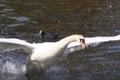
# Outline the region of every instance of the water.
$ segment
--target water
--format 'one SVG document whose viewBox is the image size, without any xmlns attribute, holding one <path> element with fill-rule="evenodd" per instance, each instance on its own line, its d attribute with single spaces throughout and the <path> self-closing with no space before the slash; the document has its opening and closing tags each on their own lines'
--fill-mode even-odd
<svg viewBox="0 0 120 80">
<path fill-rule="evenodd" d="M 120 15 L 119 17 L 120 12 L 119 9 L 120 5 L 120 1 L 118 0 L 99 0 L 95 1 L 91 0 L 86 0 L 82 1 L 78 0 L 70 0 L 72 1 L 66 0 L 33 0 L 35 1 L 28 0 L 22 1 L 24 0 L 15 1 L 17 0 L 1 0 L 0 3 L 0 37 L 16 37 L 31 42 L 40 42 L 40 40 L 37 35 L 41 29 L 47 32 L 51 33 L 58 34 L 58 39 L 52 41 L 56 41 L 62 38 L 72 34 L 82 34 L 87 37 L 98 36 L 111 36 L 115 35 L 120 34 Z M 28 59 L 23 50 L 21 50 L 6 52 L 0 54 L 0 64 L 3 66 L 0 66 L 0 79 L 3 80 L 40 80 L 40 79 L 44 80 L 48 79 L 49 80 L 119 80 L 120 78 L 120 54 L 119 56 L 120 50 L 120 44 L 119 40 L 114 42 L 110 42 L 102 43 L 99 45 L 95 47 L 82 50 L 71 53 L 61 59 L 60 60 L 60 61 L 48 68 L 43 72 L 39 70 L 33 71 L 31 71 L 31 73 L 27 75 L 21 75 L 21 73 L 24 73 L 25 65 L 27 59 Z M 3 73 L 4 71 L 8 72 L 7 71 L 4 67 L 8 66 L 10 67 L 10 71 L 15 72 L 16 72 L 14 69 L 20 70 L 20 74 L 15 75 Z M 11 70 L 12 68 L 14 71 Z"/>
</svg>

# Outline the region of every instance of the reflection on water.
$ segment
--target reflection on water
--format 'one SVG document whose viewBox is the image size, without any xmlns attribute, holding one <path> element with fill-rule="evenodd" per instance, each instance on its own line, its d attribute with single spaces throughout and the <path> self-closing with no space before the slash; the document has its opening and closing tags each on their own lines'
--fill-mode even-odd
<svg viewBox="0 0 120 80">
<path fill-rule="evenodd" d="M 0 0 L 0 37 L 16 37 L 22 39 L 24 39 L 31 42 L 38 42 L 40 41 L 37 35 L 41 29 L 45 31 L 50 33 L 54 33 L 59 35 L 58 38 L 60 39 L 71 34 L 76 34 L 76 33 L 85 35 L 86 36 L 98 36 L 102 35 L 103 36 L 120 34 L 120 9 L 119 11 L 120 5 L 120 1 L 118 0 L 99 0 L 95 1 L 91 0 L 85 0 L 83 1 L 77 0 L 34 0 Z M 12 75 L 2 74 L 2 71 L 4 71 L 7 69 L 2 70 L 4 65 L 6 68 L 6 64 L 10 66 L 11 69 L 23 69 L 25 68 L 17 68 L 17 65 L 21 65 L 18 67 L 22 67 L 22 63 L 23 64 L 25 65 L 25 61 L 26 61 L 25 55 L 21 55 L 17 54 L 16 56 L 12 55 L 15 53 L 24 53 L 24 51 L 21 52 L 17 51 L 11 52 L 6 52 L 6 54 L 1 53 L 0 56 L 0 64 L 5 64 L 2 66 L 0 66 L 0 80 L 14 80 L 12 79 L 19 80 L 41 80 L 39 79 L 47 80 L 45 79 L 52 80 L 119 80 L 120 78 L 120 54 L 119 56 L 120 50 L 120 42 L 118 41 L 116 42 L 103 43 L 96 47 L 87 49 L 72 53 L 61 59 L 58 63 L 53 65 L 42 73 L 38 70 L 39 71 L 32 71 L 32 73 L 25 76 L 24 75 L 18 76 Z M 12 53 L 11 54 L 13 58 L 8 57 L 8 53 Z M 12 66 L 9 65 L 13 65 L 14 62 L 15 64 L 16 65 Z M 20 59 L 23 58 L 25 59 Z"/>
</svg>

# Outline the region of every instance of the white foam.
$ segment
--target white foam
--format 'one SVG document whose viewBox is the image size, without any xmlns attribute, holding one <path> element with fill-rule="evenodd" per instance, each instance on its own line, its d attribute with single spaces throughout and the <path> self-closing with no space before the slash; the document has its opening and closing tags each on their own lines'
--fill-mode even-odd
<svg viewBox="0 0 120 80">
<path fill-rule="evenodd" d="M 18 65 L 15 63 L 9 62 L 11 61 L 6 61 L 4 65 L 3 63 L 2 72 L 3 73 L 11 74 L 18 75 L 24 75 L 26 72 L 26 65 Z"/>
</svg>

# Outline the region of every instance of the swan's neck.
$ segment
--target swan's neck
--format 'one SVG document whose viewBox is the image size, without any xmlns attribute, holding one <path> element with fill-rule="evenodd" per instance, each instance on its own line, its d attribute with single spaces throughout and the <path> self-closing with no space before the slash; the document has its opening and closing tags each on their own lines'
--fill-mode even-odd
<svg viewBox="0 0 120 80">
<path fill-rule="evenodd" d="M 74 41 L 76 41 L 76 35 L 71 35 L 73 36 L 68 36 L 68 37 L 61 39 L 63 40 L 58 41 L 58 45 L 59 44 L 62 46 L 60 47 L 65 47 L 66 46 L 70 43 Z"/>
</svg>

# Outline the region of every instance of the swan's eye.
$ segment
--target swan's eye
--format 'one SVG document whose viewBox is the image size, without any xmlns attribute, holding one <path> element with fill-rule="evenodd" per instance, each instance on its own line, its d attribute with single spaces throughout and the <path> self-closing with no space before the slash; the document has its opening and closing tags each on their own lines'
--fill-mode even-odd
<svg viewBox="0 0 120 80">
<path fill-rule="evenodd" d="M 85 43 L 85 39 L 80 39 L 80 42 Z"/>
</svg>

